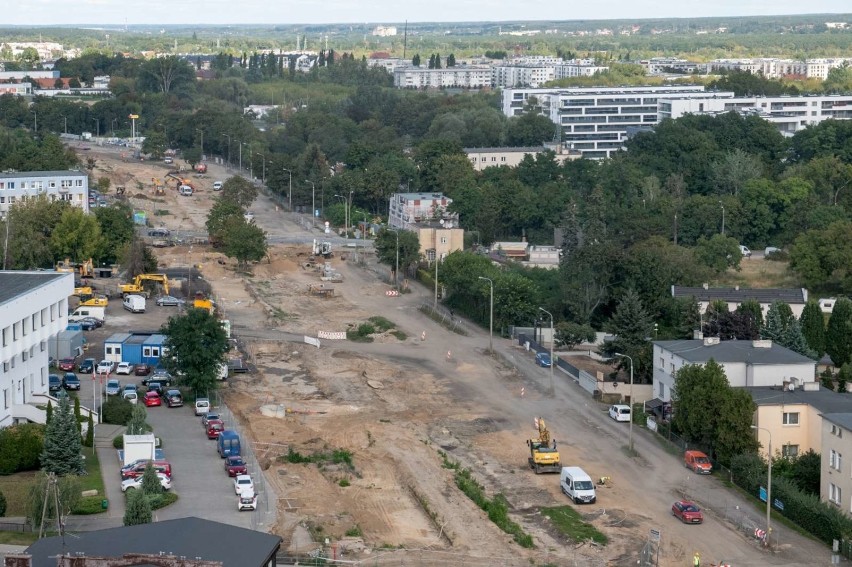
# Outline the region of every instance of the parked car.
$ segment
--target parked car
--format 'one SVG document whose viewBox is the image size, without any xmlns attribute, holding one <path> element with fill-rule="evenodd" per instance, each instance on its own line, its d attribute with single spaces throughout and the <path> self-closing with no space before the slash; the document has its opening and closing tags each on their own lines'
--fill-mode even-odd
<svg viewBox="0 0 852 567">
<path fill-rule="evenodd" d="M 234 479 L 234 484 L 235 494 L 239 494 L 246 491 L 254 492 L 254 488 L 252 480 L 250 475 L 246 474 L 239 474 Z"/>
<path fill-rule="evenodd" d="M 201 421 L 203 426 L 206 427 L 209 421 L 216 420 L 221 420 L 221 416 L 217 413 L 209 412 L 202 415 Z"/>
<path fill-rule="evenodd" d="M 247 491 L 239 494 L 238 499 L 238 511 L 250 510 L 256 510 L 257 506 L 257 495 L 253 491 L 249 492 Z"/>
<path fill-rule="evenodd" d="M 208 439 L 217 439 L 219 435 L 224 429 L 224 423 L 220 420 L 210 420 L 207 425 L 207 435 Z"/>
<path fill-rule="evenodd" d="M 131 391 L 134 392 L 138 392 L 138 387 L 136 384 L 132 383 L 127 383 L 129 384 L 124 385 L 123 390 L 124 393 Z"/>
<path fill-rule="evenodd" d="M 712 474 L 712 463 L 706 454 L 700 451 L 694 450 L 689 450 L 684 453 L 684 466 L 697 474 Z"/>
<path fill-rule="evenodd" d="M 537 353 L 535 359 L 537 365 L 543 367 L 549 368 L 551 365 L 551 359 L 549 353 L 541 352 L 543 353 Z"/>
<path fill-rule="evenodd" d="M 113 372 L 115 366 L 114 362 L 106 360 L 102 360 L 102 361 L 98 363 L 96 370 L 98 374 L 108 374 Z"/>
<path fill-rule="evenodd" d="M 631 416 L 631 410 L 630 406 L 626 405 L 616 404 L 609 407 L 609 416 L 616 421 L 621 422 L 630 422 Z"/>
<path fill-rule="evenodd" d="M 148 236 L 155 237 L 167 237 L 170 235 L 170 231 L 165 228 L 153 228 L 148 231 Z"/>
<path fill-rule="evenodd" d="M 221 181 L 215 181 L 213 185 L 213 190 L 216 191 L 222 190 L 223 186 L 223 182 Z"/>
<path fill-rule="evenodd" d="M 84 319 L 78 322 L 82 331 L 90 331 L 94 330 L 98 327 L 95 322 L 89 319 Z"/>
<path fill-rule="evenodd" d="M 180 391 L 172 389 L 173 390 L 168 390 L 165 394 L 165 398 L 167 402 L 168 407 L 183 407 L 183 402 L 182 395 Z"/>
<path fill-rule="evenodd" d="M 66 372 L 63 378 L 63 387 L 67 390 L 74 390 L 79 391 L 81 387 L 81 383 L 79 379 L 75 373 L 71 372 Z"/>
<path fill-rule="evenodd" d="M 699 507 L 694 502 L 684 500 L 676 502 L 672 505 L 672 513 L 675 517 L 680 519 L 683 523 L 694 524 L 699 524 L 703 522 L 703 515 Z"/>
<path fill-rule="evenodd" d="M 145 393 L 144 399 L 144 403 L 146 407 L 154 407 L 162 405 L 161 399 L 159 395 L 156 391 L 150 391 Z"/>
<path fill-rule="evenodd" d="M 135 476 L 137 477 L 128 478 L 122 481 L 121 486 L 122 493 L 130 489 L 141 489 L 142 483 L 142 476 Z M 164 490 L 169 490 L 172 486 L 170 477 L 162 473 L 156 473 Z"/>
<path fill-rule="evenodd" d="M 225 459 L 224 466 L 225 470 L 229 477 L 235 477 L 239 475 L 246 475 L 248 471 L 245 463 L 241 456 L 230 456 Z"/>
<path fill-rule="evenodd" d="M 120 362 L 116 368 L 115 373 L 119 375 L 129 375 L 133 372 L 134 368 L 132 364 L 128 362 Z"/>
<path fill-rule="evenodd" d="M 115 379 L 111 379 L 106 382 L 105 392 L 107 396 L 118 395 L 122 392 L 120 380 Z"/>
<path fill-rule="evenodd" d="M 743 257 L 750 258 L 752 254 L 752 253 L 749 248 L 743 245 L 739 245 L 740 250 Z"/>
<path fill-rule="evenodd" d="M 94 358 L 88 358 L 83 360 L 77 368 L 77 372 L 83 374 L 90 374 L 94 372 L 96 362 Z"/>
<path fill-rule="evenodd" d="M 158 396 L 163 397 L 164 389 L 161 383 L 152 381 L 147 384 L 147 392 L 155 392 Z"/>
<path fill-rule="evenodd" d="M 87 321 L 92 323 L 98 328 L 102 327 L 104 323 L 104 321 L 95 317 L 90 316 L 84 318 L 83 321 Z"/>
<path fill-rule="evenodd" d="M 179 306 L 184 304 L 185 302 L 184 300 L 173 296 L 160 296 L 156 301 L 157 306 Z"/>
<path fill-rule="evenodd" d="M 139 459 L 121 468 L 120 472 L 122 480 L 139 477 L 143 475 L 150 461 L 147 459 Z M 158 474 L 163 474 L 171 479 L 172 477 L 172 470 L 169 461 L 155 460 L 153 462 L 153 467 Z"/>
<path fill-rule="evenodd" d="M 145 363 L 141 363 L 134 366 L 134 376 L 147 376 L 151 371 L 151 366 Z"/>
<path fill-rule="evenodd" d="M 197 398 L 195 402 L 195 416 L 203 415 L 207 414 L 211 406 L 208 398 Z M 207 425 L 205 422 L 205 428 Z"/>
<path fill-rule="evenodd" d="M 171 386 L 172 376 L 168 372 L 160 368 L 154 370 L 153 374 L 143 379 L 142 382 L 143 386 L 148 386 L 149 383 L 154 382 L 158 382 L 165 385 L 167 387 Z"/>
<path fill-rule="evenodd" d="M 58 361 L 58 366 L 60 370 L 67 371 L 69 372 L 74 371 L 76 364 L 75 358 L 63 358 Z"/>
<path fill-rule="evenodd" d="M 62 382 L 59 376 L 55 374 L 49 374 L 49 392 L 59 392 L 62 387 Z"/>
</svg>

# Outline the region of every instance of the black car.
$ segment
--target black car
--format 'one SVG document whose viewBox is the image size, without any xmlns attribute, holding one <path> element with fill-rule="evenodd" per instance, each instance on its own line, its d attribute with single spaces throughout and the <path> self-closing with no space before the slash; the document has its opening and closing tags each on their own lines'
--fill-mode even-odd
<svg viewBox="0 0 852 567">
<path fill-rule="evenodd" d="M 78 367 L 78 373 L 86 374 L 90 374 L 94 372 L 94 370 L 96 363 L 95 359 L 91 358 L 86 358 L 88 359 L 83 360 Z"/>
<path fill-rule="evenodd" d="M 79 323 L 81 330 L 86 331 L 91 331 L 97 329 L 96 323 L 91 320 L 87 319 L 83 319 Z"/>
<path fill-rule="evenodd" d="M 79 391 L 81 387 L 81 383 L 77 375 L 72 372 L 66 372 L 63 378 L 63 387 L 67 390 L 77 390 Z"/>
<path fill-rule="evenodd" d="M 162 397 L 164 393 L 164 388 L 160 382 L 153 381 L 149 381 L 145 386 L 147 387 L 147 391 L 153 391 L 158 393 Z"/>
<path fill-rule="evenodd" d="M 176 390 L 168 390 L 165 395 L 168 407 L 179 407 L 183 405 L 183 400 L 180 391 Z"/>
<path fill-rule="evenodd" d="M 55 374 L 49 374 L 49 392 L 58 392 L 62 386 L 62 382 L 59 376 Z"/>
<path fill-rule="evenodd" d="M 171 384 L 171 375 L 167 372 L 160 369 L 155 369 L 154 373 L 142 379 L 142 385 L 147 387 L 150 383 L 155 382 L 165 385 L 165 387 L 169 387 Z"/>
<path fill-rule="evenodd" d="M 85 322 L 90 322 L 97 328 L 103 327 L 104 321 L 95 317 L 87 317 L 82 320 Z"/>
</svg>

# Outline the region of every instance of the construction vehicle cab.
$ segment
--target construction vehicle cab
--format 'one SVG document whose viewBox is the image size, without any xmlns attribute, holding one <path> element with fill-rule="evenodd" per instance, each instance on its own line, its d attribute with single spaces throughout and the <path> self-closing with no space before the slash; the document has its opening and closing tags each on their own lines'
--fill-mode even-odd
<svg viewBox="0 0 852 567">
<path fill-rule="evenodd" d="M 79 275 L 82 278 L 89 278 L 94 277 L 94 273 L 93 262 L 91 258 L 83 262 L 71 262 L 70 258 L 65 258 L 64 260 L 56 265 L 55 271 L 65 273 L 71 273 Z"/>
<path fill-rule="evenodd" d="M 129 295 L 140 295 L 148 299 L 152 293 L 144 287 L 144 282 L 152 282 L 159 283 L 162 287 L 162 291 L 163 295 L 169 295 L 170 288 L 167 275 L 163 274 L 141 274 L 136 276 L 132 282 L 127 284 L 122 284 L 119 286 L 122 297 Z"/>
<path fill-rule="evenodd" d="M 528 462 L 531 468 L 538 474 L 549 472 L 559 473 L 562 469 L 560 456 L 556 445 L 556 441 L 551 439 L 550 434 L 543 418 L 535 418 L 534 423 L 539 435 L 538 439 L 534 439 L 526 440 L 530 450 L 530 455 Z"/>
<path fill-rule="evenodd" d="M 312 255 L 317 256 L 321 256 L 325 258 L 329 258 L 333 256 L 332 247 L 331 242 L 325 241 L 319 241 L 315 238 L 313 241 Z"/>
</svg>

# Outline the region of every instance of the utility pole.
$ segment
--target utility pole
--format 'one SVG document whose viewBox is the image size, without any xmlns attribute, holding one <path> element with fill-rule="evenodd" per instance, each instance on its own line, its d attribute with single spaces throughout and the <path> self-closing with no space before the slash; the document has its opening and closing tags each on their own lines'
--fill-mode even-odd
<svg viewBox="0 0 852 567">
<path fill-rule="evenodd" d="M 494 298 L 493 289 L 493 280 L 490 278 L 479 276 L 478 279 L 488 281 L 490 288 L 490 305 L 489 328 L 489 352 L 493 354 L 493 296 Z"/>
<path fill-rule="evenodd" d="M 312 185 L 312 208 L 311 212 L 312 220 L 312 228 L 315 228 L 315 218 L 316 214 L 315 203 L 315 183 L 309 180 L 304 181 Z"/>
<path fill-rule="evenodd" d="M 292 171 L 286 168 L 283 168 L 283 171 L 288 172 L 289 178 L 289 209 L 291 213 L 292 211 Z"/>
<path fill-rule="evenodd" d="M 555 340 L 553 315 L 548 311 L 540 307 L 539 306 L 539 310 L 549 315 L 550 319 L 550 327 L 551 331 L 550 348 L 550 393 L 552 396 L 555 395 L 554 379 L 554 373 L 553 369 L 554 367 L 553 348 Z"/>
<path fill-rule="evenodd" d="M 634 405 L 633 392 L 634 370 L 634 366 L 632 357 L 625 354 L 615 353 L 615 356 L 626 358 L 630 361 L 630 388 L 629 392 L 630 400 L 630 412 L 629 435 L 629 450 L 631 457 L 634 451 L 633 438 L 633 409 Z"/>
</svg>

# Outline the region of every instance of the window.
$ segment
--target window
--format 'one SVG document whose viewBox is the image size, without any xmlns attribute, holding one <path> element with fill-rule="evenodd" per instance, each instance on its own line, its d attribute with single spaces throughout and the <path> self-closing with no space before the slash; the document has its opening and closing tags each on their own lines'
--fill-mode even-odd
<svg viewBox="0 0 852 567">
<path fill-rule="evenodd" d="M 37 330 L 37 314 L 33 314 L 31 318 L 32 330 L 35 331 Z"/>
<path fill-rule="evenodd" d="M 659 365 L 660 369 L 664 369 L 665 366 L 664 357 L 661 356 L 659 360 Z"/>
<path fill-rule="evenodd" d="M 783 425 L 799 425 L 799 412 L 784 412 L 783 415 Z"/>
<path fill-rule="evenodd" d="M 9 394 L 8 389 L 4 389 L 3 391 L 4 403 L 4 408 L 7 409 L 9 408 Z"/>
<path fill-rule="evenodd" d="M 840 438 L 842 438 L 842 428 L 836 425 L 832 425 L 831 428 L 831 434 Z"/>
<path fill-rule="evenodd" d="M 151 350 L 151 356 L 154 357 L 159 357 L 160 355 L 160 351 L 159 347 L 152 347 Z"/>
<path fill-rule="evenodd" d="M 837 470 L 838 472 L 841 471 L 842 463 L 842 454 L 832 449 L 830 453 L 829 466 L 833 469 Z"/>
<path fill-rule="evenodd" d="M 835 504 L 840 504 L 841 496 L 841 488 L 830 482 L 829 487 L 829 501 Z"/>
<path fill-rule="evenodd" d="M 10 328 L 6 327 L 2 329 L 2 346 L 4 347 L 8 346 L 8 341 L 9 329 Z"/>
<path fill-rule="evenodd" d="M 57 304 L 51 304 L 50 309 L 50 317 L 51 321 L 55 321 L 56 317 Z"/>
<path fill-rule="evenodd" d="M 441 242 L 442 244 L 446 244 L 447 242 L 447 237 L 441 237 Z"/>
<path fill-rule="evenodd" d="M 670 374 L 674 375 L 675 373 L 675 367 L 674 363 L 670 363 Z"/>
<path fill-rule="evenodd" d="M 25 319 L 22 319 L 21 323 L 21 327 L 23 336 L 26 336 L 28 333 L 28 322 L 25 317 Z"/>
<path fill-rule="evenodd" d="M 143 347 L 143 353 L 142 351 L 143 357 L 152 357 L 152 351 L 151 347 Z"/>
<path fill-rule="evenodd" d="M 111 346 L 106 346 L 105 349 L 105 355 L 109 355 L 113 354 L 112 351 L 113 350 Z"/>
<path fill-rule="evenodd" d="M 27 361 L 29 357 L 29 354 L 26 350 L 21 353 L 22 359 L 23 362 Z"/>
<path fill-rule="evenodd" d="M 786 458 L 797 458 L 799 451 L 799 445 L 783 445 L 782 448 L 782 456 Z"/>
</svg>

